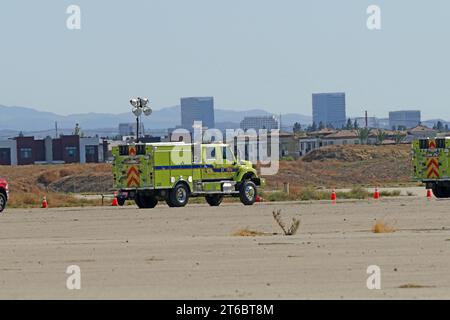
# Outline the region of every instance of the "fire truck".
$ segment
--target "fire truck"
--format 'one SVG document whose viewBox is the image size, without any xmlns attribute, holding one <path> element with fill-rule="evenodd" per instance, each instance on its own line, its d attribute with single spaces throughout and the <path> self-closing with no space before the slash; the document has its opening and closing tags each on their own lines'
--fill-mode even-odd
<svg viewBox="0 0 450 320">
<path fill-rule="evenodd" d="M 0 213 L 5 209 L 7 204 L 9 192 L 8 182 L 4 179 L 0 177 Z"/>
<path fill-rule="evenodd" d="M 450 137 L 442 137 L 440 138 L 427 138 L 417 139 L 412 142 L 412 162 L 415 179 L 426 184 L 427 189 L 431 189 L 434 195 L 438 198 L 450 198 L 450 170 L 449 163 Z"/>
<path fill-rule="evenodd" d="M 266 184 L 264 179 L 259 177 L 256 170 L 250 161 L 237 160 L 229 145 L 220 143 L 206 144 L 199 144 L 179 142 L 171 142 L 169 143 L 138 143 L 115 146 L 112 150 L 113 158 L 113 183 L 119 205 L 123 205 L 126 200 L 134 200 L 138 208 L 154 208 L 159 201 L 164 201 L 171 207 L 182 207 L 186 205 L 190 197 L 204 197 L 210 206 L 219 206 L 225 196 L 238 197 L 244 205 L 253 205 L 257 198 L 258 187 L 262 187 Z"/>
</svg>

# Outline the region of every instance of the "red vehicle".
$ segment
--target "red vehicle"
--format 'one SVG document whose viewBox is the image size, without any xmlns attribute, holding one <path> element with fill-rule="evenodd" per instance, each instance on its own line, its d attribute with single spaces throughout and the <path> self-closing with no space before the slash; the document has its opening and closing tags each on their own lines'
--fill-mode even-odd
<svg viewBox="0 0 450 320">
<path fill-rule="evenodd" d="M 0 213 L 5 209 L 8 199 L 9 193 L 9 189 L 8 184 L 6 180 L 2 178 L 0 178 Z"/>
</svg>

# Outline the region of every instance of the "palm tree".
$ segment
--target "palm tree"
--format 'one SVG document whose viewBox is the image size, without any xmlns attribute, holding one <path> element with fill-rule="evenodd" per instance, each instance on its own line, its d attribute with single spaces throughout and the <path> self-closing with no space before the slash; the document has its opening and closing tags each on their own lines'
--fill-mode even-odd
<svg viewBox="0 0 450 320">
<path fill-rule="evenodd" d="M 376 136 L 377 142 L 377 144 L 382 144 L 384 140 L 385 140 L 387 136 L 385 132 L 386 131 L 384 131 L 380 129 L 378 129 L 377 132 Z"/>
<path fill-rule="evenodd" d="M 400 144 L 406 137 L 406 135 L 399 131 L 397 131 L 394 136 L 394 140 L 396 144 Z"/>
<path fill-rule="evenodd" d="M 359 128 L 358 130 L 357 128 L 358 137 L 359 139 L 361 144 L 367 144 L 369 135 L 369 131 L 371 131 L 367 128 Z"/>
</svg>

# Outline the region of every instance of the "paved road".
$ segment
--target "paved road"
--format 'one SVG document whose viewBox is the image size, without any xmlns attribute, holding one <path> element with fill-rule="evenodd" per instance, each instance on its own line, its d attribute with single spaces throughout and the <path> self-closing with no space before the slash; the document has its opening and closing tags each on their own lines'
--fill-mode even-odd
<svg viewBox="0 0 450 320">
<path fill-rule="evenodd" d="M 150 210 L 139 210 L 133 207 L 121 208 L 96 208 L 7 210 L 0 218 L 0 298 L 76 298 L 162 299 L 167 298 L 257 299 L 362 298 L 374 299 L 387 298 L 450 298 L 450 201 L 427 200 L 422 197 L 402 197 L 378 202 L 369 201 L 347 202 L 334 205 L 327 202 L 259 204 L 252 207 L 245 207 L 239 204 L 229 204 L 216 208 L 200 205 L 191 205 L 185 208 L 173 209 L 163 206 Z M 283 236 L 271 215 L 274 209 L 281 209 L 282 216 L 288 223 L 293 216 L 302 218 L 298 235 Z M 77 264 L 81 269 L 81 290 L 67 290 L 66 285 L 66 267 Z M 378 265 L 381 269 L 381 290 L 368 290 L 366 286 L 366 270 L 369 265 Z M 370 231 L 376 219 L 384 219 L 398 229 L 393 233 L 375 234 Z M 232 236 L 237 230 L 246 228 L 269 234 L 253 237 Z M 420 288 L 399 288 L 404 285 L 412 285 Z"/>
</svg>

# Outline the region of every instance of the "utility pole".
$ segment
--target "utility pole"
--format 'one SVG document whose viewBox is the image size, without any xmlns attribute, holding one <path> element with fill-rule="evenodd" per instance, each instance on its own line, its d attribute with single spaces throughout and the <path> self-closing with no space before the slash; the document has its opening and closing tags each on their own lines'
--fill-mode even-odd
<svg viewBox="0 0 450 320">
<path fill-rule="evenodd" d="M 55 137 L 57 140 L 58 136 L 58 125 L 56 120 L 55 122 Z"/>
<path fill-rule="evenodd" d="M 368 125 L 368 113 L 366 109 L 365 114 L 365 126 L 367 129 Z"/>
</svg>

